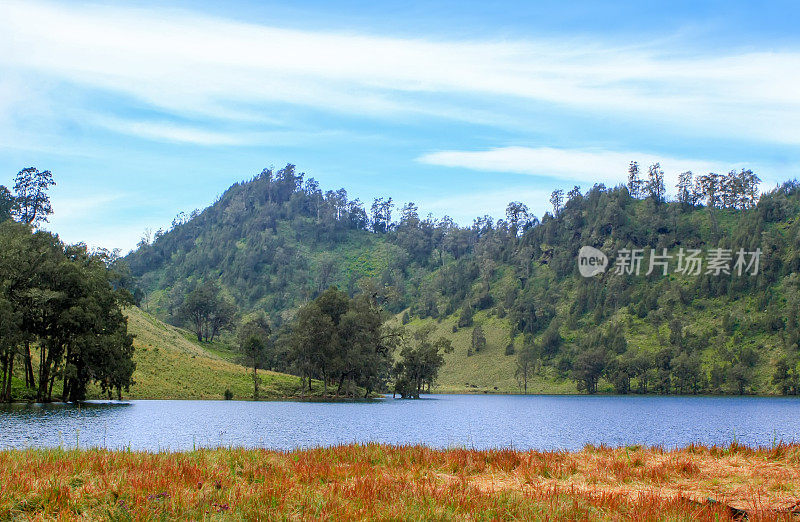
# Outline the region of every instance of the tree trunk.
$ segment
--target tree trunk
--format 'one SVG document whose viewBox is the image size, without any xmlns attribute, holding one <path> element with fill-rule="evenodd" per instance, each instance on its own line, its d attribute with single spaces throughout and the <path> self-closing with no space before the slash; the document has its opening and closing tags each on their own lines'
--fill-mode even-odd
<svg viewBox="0 0 800 522">
<path fill-rule="evenodd" d="M 8 357 L 7 372 L 4 392 L 4 402 L 11 402 L 11 394 L 13 375 L 14 356 L 14 352 L 11 351 Z"/>
<path fill-rule="evenodd" d="M 39 380 L 39 386 L 37 390 L 37 402 L 42 402 L 45 400 L 47 391 L 49 375 L 50 357 L 51 351 L 42 347 L 40 357 Z M 46 351 L 48 355 L 44 355 Z"/>
<path fill-rule="evenodd" d="M 7 356 L 3 354 L 2 361 L 2 379 L 0 379 L 0 402 L 5 402 L 4 392 L 3 394 L 1 390 L 5 390 L 6 384 L 8 365 Z"/>
<path fill-rule="evenodd" d="M 343 372 L 340 376 L 338 385 L 336 393 L 336 397 L 338 398 L 341 392 L 341 391 L 346 374 Z"/>
<path fill-rule="evenodd" d="M 26 387 L 35 388 L 35 379 L 32 364 L 32 359 L 30 349 L 30 342 L 26 340 L 25 345 L 24 359 L 25 361 Z"/>
<path fill-rule="evenodd" d="M 257 366 L 254 361 L 253 370 L 254 394 L 254 400 L 258 400 L 259 398 L 259 382 L 257 372 Z"/>
</svg>

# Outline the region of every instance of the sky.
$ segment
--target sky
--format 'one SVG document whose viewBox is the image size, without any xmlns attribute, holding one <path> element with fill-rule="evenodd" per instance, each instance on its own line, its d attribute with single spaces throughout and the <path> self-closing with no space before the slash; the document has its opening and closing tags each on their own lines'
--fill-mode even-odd
<svg viewBox="0 0 800 522">
<path fill-rule="evenodd" d="M 59 233 L 64 241 L 126 251 L 134 248 L 146 229 L 168 228 L 176 214 L 208 206 L 234 182 L 251 178 L 264 168 L 292 163 L 327 189 L 345 188 L 351 198 L 392 197 L 397 204 L 414 201 L 423 215 L 448 216 L 465 225 L 486 214 L 501 218 L 509 201 L 522 201 L 539 217 L 547 210 L 552 190 L 624 182 L 629 161 L 660 162 L 671 185 L 684 170 L 702 173 L 751 168 L 763 179 L 762 190 L 800 174 L 800 33 L 796 28 L 800 7 L 798 2 L 525 2 L 223 1 L 48 2 L 0 0 L 0 184 L 12 185 L 17 171 L 29 166 L 51 170 L 57 183 L 51 192 L 54 214 L 44 228 Z"/>
</svg>

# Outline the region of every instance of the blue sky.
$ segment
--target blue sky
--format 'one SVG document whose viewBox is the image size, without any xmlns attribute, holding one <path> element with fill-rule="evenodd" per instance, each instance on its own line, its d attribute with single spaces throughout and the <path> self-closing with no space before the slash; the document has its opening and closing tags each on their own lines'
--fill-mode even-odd
<svg viewBox="0 0 800 522">
<path fill-rule="evenodd" d="M 465 225 L 480 214 L 502 215 L 509 200 L 521 200 L 540 216 L 553 189 L 624 181 L 628 161 L 661 162 L 670 180 L 683 170 L 724 172 L 750 166 L 764 179 L 763 189 L 800 174 L 800 34 L 792 24 L 800 17 L 800 4 L 733 2 L 427 2 L 154 2 L 107 3 L 0 1 L 0 184 L 10 184 L 16 172 L 27 165 L 52 170 L 58 183 L 51 193 L 55 212 L 47 226 L 68 241 L 129 250 L 147 229 L 167 228 L 177 213 L 207 206 L 232 183 L 290 162 L 331 190 L 341 187 L 365 202 L 382 195 L 417 203 L 423 213 L 447 214 Z"/>
</svg>

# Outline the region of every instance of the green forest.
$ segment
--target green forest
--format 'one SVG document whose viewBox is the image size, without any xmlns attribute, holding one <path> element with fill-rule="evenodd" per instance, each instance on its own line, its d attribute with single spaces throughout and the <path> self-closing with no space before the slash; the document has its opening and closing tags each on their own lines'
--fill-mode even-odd
<svg viewBox="0 0 800 522">
<path fill-rule="evenodd" d="M 53 212 L 47 191 L 54 183 L 51 172 L 28 168 L 17 174 L 13 195 L 7 188 L 0 186 L 0 316 L 0 403 L 26 397 L 37 402 L 85 400 L 88 385 L 98 385 L 104 394 L 121 396 L 123 390 L 130 387 L 135 366 L 133 362 L 133 339 L 127 330 L 127 321 L 122 311 L 123 306 L 131 304 L 133 297 L 123 284 L 119 258 L 104 251 L 89 251 L 84 244 L 66 245 L 56 235 L 35 228 Z"/>
<path fill-rule="evenodd" d="M 267 169 L 248 181 L 232 185 L 210 208 L 176 216 L 171 229 L 143 237 L 137 249 L 125 258 L 136 286 L 131 289 L 141 306 L 172 323 L 194 328 L 200 340 L 234 336 L 236 317 L 262 313 L 269 326 L 262 367 L 339 384 L 329 364 L 348 343 L 330 340 L 329 355 L 301 360 L 296 326 L 307 319 L 308 309 L 331 287 L 349 299 L 367 298 L 388 317 L 387 326 L 405 327 L 404 339 L 428 335 L 462 342 L 440 347 L 444 365 L 437 377 L 451 389 L 469 389 L 469 382 L 455 383 L 449 374 L 462 378 L 473 357 L 487 367 L 502 368 L 503 391 L 529 391 L 529 383 L 538 381 L 537 391 L 562 390 L 621 393 L 797 394 L 800 288 L 798 255 L 800 187 L 794 180 L 759 194 L 759 178 L 749 170 L 733 171 L 725 175 L 680 173 L 673 198 L 667 198 L 663 171 L 657 163 L 643 170 L 632 161 L 626 185 L 553 191 L 550 211 L 537 219 L 523 202 L 510 202 L 503 218 L 478 217 L 470 227 L 460 226 L 448 217 L 421 216 L 414 202 L 396 206 L 391 197 L 378 198 L 368 205 L 348 198 L 346 190 L 326 191 L 291 165 L 278 170 Z M 589 279 L 578 274 L 578 250 L 586 244 L 607 253 L 610 263 L 630 251 L 728 253 L 728 269 L 664 274 L 659 265 L 647 275 L 647 255 L 640 274 L 610 269 Z M 205 288 L 217 303 L 224 325 L 191 317 L 186 304 Z M 737 252 L 761 252 L 758 267 L 738 265 Z M 387 362 L 383 371 L 390 386 L 407 380 Z M 400 343 L 390 359 L 401 367 Z"/>
<path fill-rule="evenodd" d="M 421 217 L 414 202 L 396 209 L 392 197 L 377 198 L 368 207 L 342 190 L 323 192 L 316 181 L 288 166 L 231 186 L 211 207 L 176 217 L 170 230 L 147 234 L 129 256 L 62 243 L 55 234 L 38 229 L 52 212 L 47 191 L 54 182 L 50 171 L 20 170 L 13 192 L 0 186 L 0 349 L 2 399 L 82 400 L 91 386 L 119 395 L 133 383 L 133 343 L 123 309 L 134 304 L 186 331 L 194 343 L 222 353 L 251 372 L 252 396 L 259 399 L 264 375 L 291 374 L 299 376 L 299 395 L 357 396 L 389 391 L 411 398 L 428 391 L 683 394 L 797 394 L 800 387 L 800 240 L 800 186 L 794 180 L 760 194 L 758 176 L 748 170 L 706 175 L 679 174 L 674 198 L 667 198 L 663 171 L 657 163 L 644 172 L 632 161 L 625 185 L 552 192 L 549 211 L 537 219 L 523 202 L 510 202 L 503 218 L 479 217 L 467 228 L 448 218 Z M 588 278 L 579 273 L 579 252 L 584 245 L 608 257 L 602 270 Z"/>
</svg>

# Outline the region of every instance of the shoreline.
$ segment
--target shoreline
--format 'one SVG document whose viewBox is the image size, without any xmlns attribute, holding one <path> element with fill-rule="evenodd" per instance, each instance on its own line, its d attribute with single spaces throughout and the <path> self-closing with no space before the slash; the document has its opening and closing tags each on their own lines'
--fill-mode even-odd
<svg viewBox="0 0 800 522">
<path fill-rule="evenodd" d="M 27 405 L 67 405 L 90 404 L 110 404 L 137 401 L 239 402 L 306 402 L 329 403 L 363 403 L 377 401 L 391 398 L 391 392 L 366 398 L 329 397 L 315 396 L 306 397 L 292 396 L 261 398 L 257 400 L 241 398 L 226 399 L 217 397 L 199 398 L 173 397 L 142 397 L 115 399 L 93 398 L 78 402 L 70 402 L 54 401 L 46 402 L 24 401 L 0 402 L 0 406 Z M 497 396 L 520 397 L 554 397 L 613 398 L 741 398 L 781 399 L 793 399 L 800 400 L 800 395 L 760 394 L 626 394 L 601 393 L 591 394 L 569 393 L 529 393 L 491 392 L 466 391 L 438 391 L 424 394 L 418 399 L 401 399 L 399 396 L 392 400 L 402 400 L 406 401 L 423 400 L 432 396 Z"/>
</svg>

